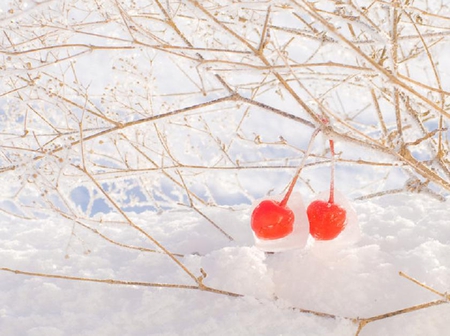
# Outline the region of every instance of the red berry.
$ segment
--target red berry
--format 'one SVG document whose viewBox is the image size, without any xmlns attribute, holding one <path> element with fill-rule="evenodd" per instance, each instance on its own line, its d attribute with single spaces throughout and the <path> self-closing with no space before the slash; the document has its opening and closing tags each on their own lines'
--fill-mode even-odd
<svg viewBox="0 0 450 336">
<path fill-rule="evenodd" d="M 316 200 L 309 205 L 307 209 L 307 214 L 310 225 L 310 233 L 316 240 L 330 240 L 335 238 L 344 230 L 346 223 L 346 210 L 338 205 L 337 204 L 320 200 Z"/>
<path fill-rule="evenodd" d="M 257 238 L 270 240 L 282 238 L 290 234 L 293 230 L 293 225 L 295 217 L 293 211 L 287 207 L 279 204 L 281 203 L 273 200 L 264 200 L 253 211 L 251 219 L 251 226 Z"/>
</svg>

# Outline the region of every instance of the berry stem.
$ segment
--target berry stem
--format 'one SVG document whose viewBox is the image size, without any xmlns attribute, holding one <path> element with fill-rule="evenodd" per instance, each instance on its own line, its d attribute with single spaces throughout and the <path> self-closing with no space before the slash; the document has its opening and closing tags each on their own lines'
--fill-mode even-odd
<svg viewBox="0 0 450 336">
<path fill-rule="evenodd" d="M 290 184 L 285 196 L 284 197 L 280 203 L 282 207 L 286 206 L 292 192 L 300 174 L 305 164 L 306 160 L 310 153 L 312 148 L 313 141 L 321 129 L 320 128 L 316 128 L 312 134 L 306 150 L 298 169 L 297 170 Z"/>
<path fill-rule="evenodd" d="M 330 190 L 330 194 L 328 203 L 332 204 L 334 203 L 335 183 L 335 159 L 334 142 L 331 138 L 329 141 L 331 156 L 331 171 Z"/>
</svg>

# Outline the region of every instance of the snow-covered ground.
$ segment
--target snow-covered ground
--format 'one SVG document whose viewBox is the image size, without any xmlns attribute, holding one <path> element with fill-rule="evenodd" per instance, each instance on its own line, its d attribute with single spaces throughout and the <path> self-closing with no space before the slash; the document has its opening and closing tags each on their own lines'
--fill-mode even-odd
<svg viewBox="0 0 450 336">
<path fill-rule="evenodd" d="M 239 298 L 187 289 L 152 288 L 43 278 L 2 272 L 0 291 L 0 325 L 3 335 L 286 335 L 354 335 L 358 326 L 345 318 L 370 317 L 440 299 L 437 295 L 399 276 L 400 270 L 441 292 L 447 291 L 450 280 L 450 229 L 448 223 L 448 204 L 426 196 L 402 194 L 354 203 L 362 230 L 361 240 L 355 244 L 344 246 L 328 242 L 309 244 L 307 248 L 266 255 L 254 247 L 249 224 L 249 207 L 231 211 L 216 209 L 207 213 L 237 238 L 232 244 L 219 234 L 203 219 L 188 212 L 170 212 L 159 215 L 149 211 L 133 217 L 142 228 L 152 233 L 171 251 L 185 254 L 180 259 L 189 269 L 199 274 L 200 267 L 207 273 L 205 285 L 245 295 Z M 3 267 L 28 271 L 88 278 L 164 283 L 195 284 L 173 262 L 163 255 L 126 249 L 112 244 L 89 231 L 52 217 L 26 224 L 2 214 L 0 232 L 0 258 Z M 444 304 L 370 323 L 362 330 L 361 335 L 447 335 L 450 305 Z M 103 233 L 123 243 L 151 247 L 141 236 L 123 226 L 99 228 Z M 298 311 L 294 307 L 336 315 L 336 318 L 322 317 Z"/>
</svg>

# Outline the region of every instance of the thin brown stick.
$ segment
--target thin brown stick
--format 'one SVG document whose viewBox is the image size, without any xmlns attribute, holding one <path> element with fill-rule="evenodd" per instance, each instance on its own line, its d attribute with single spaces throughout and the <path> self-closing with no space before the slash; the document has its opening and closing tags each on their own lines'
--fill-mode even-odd
<svg viewBox="0 0 450 336">
<path fill-rule="evenodd" d="M 72 218 L 68 217 L 65 217 L 72 220 L 82 227 L 94 233 L 103 239 L 107 241 L 112 244 L 125 248 L 129 249 L 136 250 L 143 252 L 147 252 L 154 253 L 164 254 L 164 252 L 152 249 L 136 246 L 134 246 L 118 242 L 118 241 L 114 240 L 103 234 L 98 230 L 91 227 L 90 226 L 83 223 L 80 220 Z M 183 254 L 175 253 L 171 253 L 175 256 L 180 257 L 184 257 L 184 255 Z"/>
<path fill-rule="evenodd" d="M 440 292 L 431 287 L 426 285 L 406 274 L 405 273 L 400 271 L 399 274 L 401 276 L 422 287 L 448 300 L 450 300 L 450 296 L 449 294 Z"/>
<path fill-rule="evenodd" d="M 391 7 L 390 14 L 391 27 L 390 36 L 390 46 L 391 58 L 392 69 L 391 69 L 393 76 L 397 77 L 398 71 L 398 47 L 399 49 L 398 40 L 398 25 L 401 15 L 397 9 L 399 5 L 398 0 L 393 0 Z M 400 107 L 399 91 L 397 87 L 393 86 L 393 101 L 396 119 L 397 131 L 398 136 L 400 141 L 403 143 L 403 134 L 402 119 Z"/>
<path fill-rule="evenodd" d="M 371 89 L 371 95 L 373 103 L 374 103 L 374 107 L 376 111 L 380 124 L 382 131 L 383 138 L 387 138 L 387 134 L 388 134 L 386 123 L 385 123 L 383 115 L 381 111 L 377 96 L 374 89 Z"/>
<path fill-rule="evenodd" d="M 234 241 L 234 238 L 226 232 L 210 218 L 197 208 L 194 203 L 192 198 L 191 197 L 191 193 L 185 182 L 183 177 L 179 170 L 177 170 L 178 176 L 180 177 L 181 183 L 185 190 L 189 201 L 189 206 L 200 215 L 210 223 L 215 228 L 225 236 L 230 241 Z"/>
<path fill-rule="evenodd" d="M 233 297 L 242 297 L 242 295 L 235 293 L 204 286 L 197 285 L 199 286 L 178 284 L 145 282 L 129 281 L 113 279 L 103 279 L 80 277 L 61 275 L 43 273 L 22 271 L 3 267 L 0 270 L 16 274 L 55 279 L 68 280 L 72 281 L 87 282 L 101 283 L 115 285 L 135 286 L 164 288 L 197 290 L 219 294 L 225 295 Z"/>
<path fill-rule="evenodd" d="M 268 36 L 268 27 L 271 11 L 271 6 L 269 5 L 267 9 L 267 11 L 264 23 L 262 32 L 261 33 L 260 43 L 258 49 L 258 51 L 261 55 L 264 51 L 264 49 L 268 42 L 267 40 Z"/>
<path fill-rule="evenodd" d="M 448 300 L 437 300 L 433 301 L 398 310 L 379 315 L 368 318 L 359 319 L 355 320 L 358 322 L 358 328 L 356 332 L 355 336 L 358 336 L 363 328 L 370 323 L 404 314 L 410 313 L 416 311 L 448 303 Z"/>
<path fill-rule="evenodd" d="M 100 184 L 94 177 L 93 175 L 88 172 L 86 168 L 76 167 L 89 177 L 96 187 L 104 196 L 110 203 L 120 214 L 126 221 L 130 226 L 142 234 L 160 249 L 171 259 L 190 277 L 201 287 L 204 286 L 192 272 L 178 259 L 158 241 L 149 234 L 143 229 L 139 226 L 134 223 L 131 219 L 112 198 L 104 189 Z"/>
</svg>

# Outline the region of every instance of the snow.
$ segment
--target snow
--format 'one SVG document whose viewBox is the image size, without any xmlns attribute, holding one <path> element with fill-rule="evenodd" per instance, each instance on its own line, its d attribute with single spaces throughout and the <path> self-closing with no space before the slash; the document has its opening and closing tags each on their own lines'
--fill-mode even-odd
<svg viewBox="0 0 450 336">
<path fill-rule="evenodd" d="M 149 212 L 133 217 L 145 230 L 156 232 L 160 241 L 173 251 L 187 254 L 180 260 L 195 273 L 202 267 L 207 274 L 205 284 L 210 287 L 245 295 L 238 298 L 195 290 L 102 284 L 1 273 L 0 310 L 2 335 L 332 335 L 354 335 L 357 326 L 343 317 L 369 317 L 435 300 L 440 297 L 399 276 L 401 271 L 442 292 L 447 291 L 450 280 L 450 231 L 447 205 L 429 197 L 403 194 L 353 203 L 362 229 L 361 239 L 353 245 L 311 244 L 303 248 L 268 255 L 254 247 L 249 225 L 249 207 L 243 207 L 224 216 L 225 209 L 214 209 L 209 215 L 216 219 L 225 218 L 224 229 L 240 233 L 235 242 L 226 242 L 219 233 L 198 228 L 203 225 L 207 228 L 209 224 L 187 212 L 157 214 Z M 0 256 L 3 267 L 51 274 L 132 281 L 193 284 L 165 255 L 130 250 L 110 243 L 91 232 L 55 217 L 38 220 L 29 224 L 2 214 L 0 233 Z M 450 312 L 450 305 L 441 305 L 371 323 L 364 328 L 361 335 L 444 335 L 447 329 L 446 317 Z M 116 234 L 121 242 L 135 243 L 139 238 L 130 230 L 119 230 Z M 294 307 L 336 315 L 335 319 L 299 312 Z M 183 226 L 183 237 L 173 232 Z"/>
</svg>

